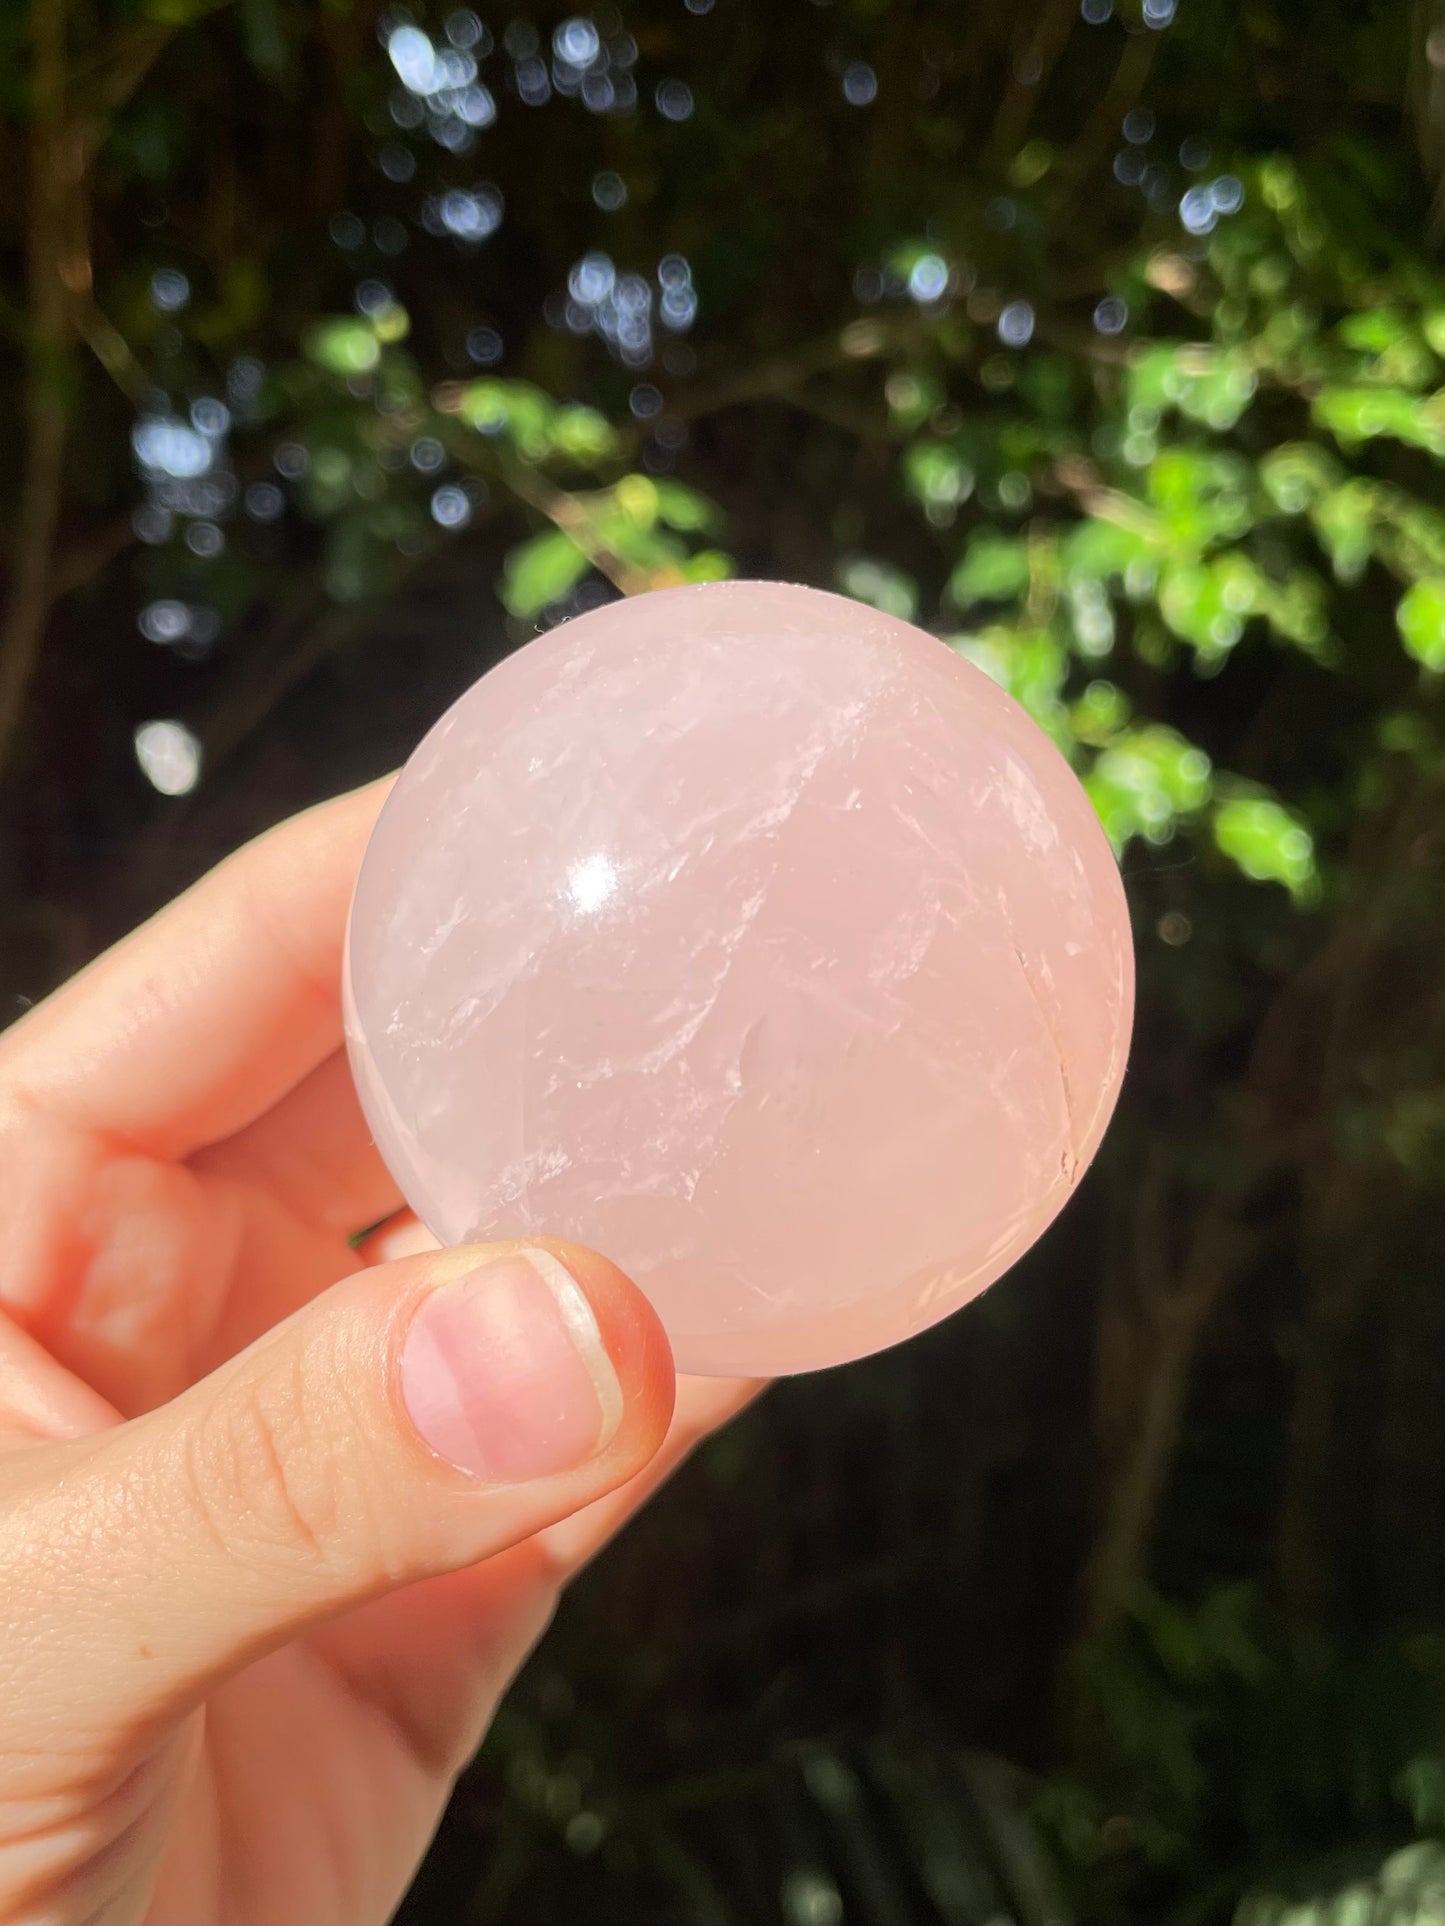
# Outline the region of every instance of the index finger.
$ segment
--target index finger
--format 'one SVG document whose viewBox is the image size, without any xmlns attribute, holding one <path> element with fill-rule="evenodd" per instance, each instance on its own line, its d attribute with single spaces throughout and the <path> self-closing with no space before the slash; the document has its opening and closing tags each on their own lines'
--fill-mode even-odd
<svg viewBox="0 0 1445 1926">
<path fill-rule="evenodd" d="M 368 836 L 393 778 L 388 777 L 296 816 L 247 844 L 10 1028 L 0 1040 L 0 1091 L 7 1100 L 154 1156 L 179 1159 L 252 1123 L 342 1043 L 340 980 L 345 928 L 354 882 Z"/>
</svg>

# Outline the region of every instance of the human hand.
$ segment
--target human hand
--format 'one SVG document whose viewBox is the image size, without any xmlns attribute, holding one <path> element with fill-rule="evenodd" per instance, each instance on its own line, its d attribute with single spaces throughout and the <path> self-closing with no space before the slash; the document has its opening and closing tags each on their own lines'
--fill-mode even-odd
<svg viewBox="0 0 1445 1926">
<path fill-rule="evenodd" d="M 339 961 L 351 887 L 383 784 L 302 815 L 242 851 L 0 1037 L 0 1920 L 34 1922 L 382 1921 L 391 1914 L 501 1693 L 548 1620 L 560 1587 L 704 1432 L 739 1408 L 754 1385 L 675 1378 L 665 1337 L 642 1295 L 602 1257 L 556 1244 L 435 1252 L 405 1214 L 355 1250 L 351 1238 L 402 1204 L 371 1142 L 340 1050 Z"/>
</svg>

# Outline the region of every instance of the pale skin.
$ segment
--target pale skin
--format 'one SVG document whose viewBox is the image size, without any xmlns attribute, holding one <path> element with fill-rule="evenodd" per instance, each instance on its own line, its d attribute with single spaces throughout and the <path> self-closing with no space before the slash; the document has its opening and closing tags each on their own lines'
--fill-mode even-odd
<svg viewBox="0 0 1445 1926">
<path fill-rule="evenodd" d="M 419 1309 L 452 1279 L 487 1277 L 498 1250 L 435 1251 L 403 1205 L 369 1138 L 341 1053 L 339 962 L 350 889 L 384 784 L 299 816 L 240 852 L 0 1037 L 0 1922 L 383 1922 L 395 1908 L 504 1689 L 546 1625 L 561 1589 L 700 1438 L 754 1395 L 753 1383 L 676 1379 L 663 1332 L 638 1290 L 598 1254 L 548 1246 L 584 1295 L 619 1393 L 609 1431 L 581 1462 L 536 1479 L 490 1482 L 438 1457 L 410 1423 L 396 1364 Z"/>
</svg>

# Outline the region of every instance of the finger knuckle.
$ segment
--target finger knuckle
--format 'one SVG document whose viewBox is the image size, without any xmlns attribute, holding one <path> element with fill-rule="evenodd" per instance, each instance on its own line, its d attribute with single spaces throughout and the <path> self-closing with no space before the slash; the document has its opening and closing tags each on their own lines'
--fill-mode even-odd
<svg viewBox="0 0 1445 1926">
<path fill-rule="evenodd" d="M 187 1456 L 187 1481 L 201 1518 L 228 1553 L 242 1544 L 253 1554 L 269 1553 L 326 1565 L 332 1564 L 342 1539 L 345 1508 L 339 1465 L 311 1424 L 299 1364 L 289 1363 L 255 1376 L 244 1375 L 194 1432 Z"/>
</svg>

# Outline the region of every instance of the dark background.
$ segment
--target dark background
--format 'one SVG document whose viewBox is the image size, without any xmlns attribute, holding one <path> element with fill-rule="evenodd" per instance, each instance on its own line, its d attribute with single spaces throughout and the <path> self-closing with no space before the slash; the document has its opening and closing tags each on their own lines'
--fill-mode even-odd
<svg viewBox="0 0 1445 1926">
<path fill-rule="evenodd" d="M 576 1588 L 456 1798 L 402 1920 L 706 1926 L 1402 1920 L 1445 1918 L 1445 1297 L 1445 813 L 1444 281 L 1437 186 L 1445 142 L 1445 15 L 1404 0 L 1024 0 L 1009 9 L 947 0 L 629 0 L 576 16 L 290 4 L 51 0 L 0 21 L 5 497 L 0 663 L 0 987 L 12 1016 L 251 832 L 401 759 L 449 699 L 527 634 L 610 595 L 734 571 L 834 586 L 935 627 L 1000 676 L 1069 750 L 1122 854 L 1141 968 L 1135 1057 L 1115 1129 L 1079 1197 L 1008 1282 L 923 1339 L 862 1365 L 781 1386 L 702 1454 Z"/>
</svg>

